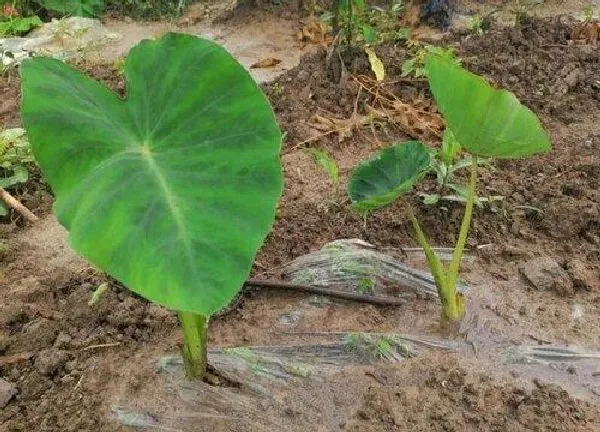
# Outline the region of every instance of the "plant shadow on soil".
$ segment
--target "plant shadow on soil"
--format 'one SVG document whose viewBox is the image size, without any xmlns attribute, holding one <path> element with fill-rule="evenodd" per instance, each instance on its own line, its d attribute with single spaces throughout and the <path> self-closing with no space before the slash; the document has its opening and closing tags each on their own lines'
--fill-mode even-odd
<svg viewBox="0 0 600 432">
<path fill-rule="evenodd" d="M 477 251 L 477 265 L 468 262 L 462 276 L 472 285 L 468 297 L 470 315 L 461 338 L 476 344 L 479 355 L 432 353 L 396 364 L 346 369 L 320 380 L 306 380 L 272 395 L 278 402 L 262 405 L 261 420 L 201 419 L 197 430 L 283 430 L 265 425 L 285 425 L 285 430 L 408 431 L 490 430 L 598 431 L 598 377 L 586 375 L 574 365 L 559 364 L 555 373 L 544 367 L 490 363 L 496 348 L 503 345 L 574 344 L 599 349 L 600 331 L 600 186 L 600 92 L 594 85 L 600 65 L 598 50 L 569 44 L 570 24 L 557 19 L 534 20 L 520 30 L 496 30 L 482 37 L 453 36 L 448 42 L 455 45 L 468 68 L 513 91 L 526 104 L 540 114 L 553 141 L 551 154 L 525 161 L 496 163 L 496 172 L 483 172 L 478 191 L 506 197 L 497 211 L 478 210 L 468 245 Z M 6 232 L 8 250 L 2 257 L 0 324 L 0 376 L 17 385 L 19 393 L 0 413 L 2 431 L 127 431 L 135 429 L 118 425 L 110 415 L 113 402 L 127 399 L 132 409 L 180 415 L 195 410 L 193 406 L 172 407 L 156 364 L 162 354 L 176 351 L 179 336 L 174 314 L 148 303 L 114 283 L 97 306 L 87 306 L 93 289 L 106 279 L 72 254 L 65 243 L 65 233 L 51 216 L 26 231 Z M 303 57 L 301 65 L 265 87 L 286 136 L 283 159 L 287 185 L 276 227 L 256 260 L 255 276 L 279 278 L 281 265 L 334 239 L 357 237 L 381 247 L 415 246 L 401 204 L 369 217 L 365 228 L 361 217 L 352 212 L 343 190 L 334 190 L 309 156 L 294 146 L 316 134 L 310 123 L 314 112 L 346 119 L 352 114 L 358 91 L 351 83 L 343 89 L 329 82 L 324 51 Z M 344 302 L 314 302 L 305 296 L 249 289 L 234 310 L 213 320 L 210 331 L 210 346 L 268 345 L 315 342 L 311 335 L 289 335 L 293 332 L 373 331 L 440 335 L 437 304 L 421 298 L 394 309 Z M 388 142 L 407 138 L 402 132 L 392 128 L 360 129 L 342 143 L 330 135 L 313 144 L 328 149 L 339 164 L 343 185 L 352 166 Z M 568 296 L 532 289 L 520 278 L 517 268 L 539 254 L 552 256 L 561 266 L 582 266 L 583 275 Z M 458 230 L 461 206 L 427 207 L 413 202 L 435 245 L 451 245 Z M 17 78 L 9 82 L 0 77 L 0 87 L 5 97 L 0 104 L 1 125 L 19 126 Z M 406 51 L 400 46 L 377 47 L 391 81 L 398 77 Z M 389 86 L 406 101 L 429 97 L 421 83 L 398 82 Z M 110 66 L 93 66 L 89 72 L 121 93 L 125 86 Z M 366 58 L 358 57 L 346 64 L 350 73 L 369 74 Z M 23 201 L 39 212 L 49 211 L 47 201 Z M 544 380 L 557 381 L 572 394 L 555 385 L 531 380 L 539 372 Z M 363 94 L 358 104 L 361 110 L 368 96 Z M 423 186 L 425 192 L 433 187 L 433 180 Z"/>
</svg>

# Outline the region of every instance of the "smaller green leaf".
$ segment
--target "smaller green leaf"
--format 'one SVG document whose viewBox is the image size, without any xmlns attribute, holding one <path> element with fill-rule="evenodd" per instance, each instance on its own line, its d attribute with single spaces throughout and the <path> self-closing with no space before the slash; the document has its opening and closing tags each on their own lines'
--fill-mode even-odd
<svg viewBox="0 0 600 432">
<path fill-rule="evenodd" d="M 385 206 L 393 202 L 398 196 L 411 190 L 418 181 L 431 166 L 431 158 L 430 151 L 425 145 L 418 141 L 410 141 L 389 147 L 378 152 L 372 157 L 358 166 L 352 174 L 348 191 L 354 207 L 357 211 L 366 212 Z"/>
<path fill-rule="evenodd" d="M 32 16 L 30 17 L 16 17 L 12 18 L 7 21 L 0 22 L 0 35 L 22 36 L 28 33 L 35 28 L 43 24 L 38 16 Z"/>
<path fill-rule="evenodd" d="M 362 33 L 363 39 L 366 44 L 375 44 L 377 41 L 377 30 L 373 27 L 369 25 L 363 25 L 362 29 Z"/>
<path fill-rule="evenodd" d="M 444 133 L 442 143 L 441 153 L 441 157 L 443 161 L 446 165 L 451 165 L 461 149 L 460 143 L 456 139 L 454 135 L 451 130 L 447 128 Z"/>
<path fill-rule="evenodd" d="M 92 294 L 92 295 L 88 303 L 89 307 L 99 303 L 102 296 L 106 291 L 108 291 L 109 287 L 108 283 L 105 282 L 98 286 Z"/>
<path fill-rule="evenodd" d="M 65 15 L 85 17 L 97 17 L 104 7 L 104 0 L 37 0 L 44 8 Z"/>
<path fill-rule="evenodd" d="M 464 158 L 459 160 L 455 162 L 451 168 L 452 173 L 458 170 L 466 168 L 471 166 L 473 162 L 471 157 L 466 157 Z M 479 162 L 478 160 L 478 165 L 483 165 Z"/>
<path fill-rule="evenodd" d="M 396 33 L 396 40 L 405 40 L 409 38 L 410 34 L 410 29 L 406 27 L 401 27 Z"/>
<path fill-rule="evenodd" d="M 438 203 L 440 199 L 440 195 L 436 194 L 421 194 L 422 202 L 427 205 L 433 205 Z"/>
<path fill-rule="evenodd" d="M 467 185 L 462 185 L 450 183 L 450 184 L 446 185 L 455 192 L 461 197 L 465 199 L 466 200 L 468 196 L 469 192 L 469 189 Z"/>
<path fill-rule="evenodd" d="M 414 71 L 416 62 L 416 58 L 412 58 L 403 62 L 401 69 L 401 77 L 405 77 L 409 75 Z"/>
<path fill-rule="evenodd" d="M 7 216 L 9 212 L 8 209 L 4 203 L 0 202 L 0 217 L 2 217 Z"/>
<path fill-rule="evenodd" d="M 20 183 L 22 183 L 18 177 L 12 176 L 8 176 L 10 177 L 0 178 L 0 187 L 6 189 L 8 189 Z"/>
<path fill-rule="evenodd" d="M 324 151 L 318 149 L 312 148 L 308 148 L 304 150 L 312 156 L 316 163 L 323 168 L 334 185 L 338 186 L 339 182 L 339 169 L 337 164 L 335 160 L 328 154 Z"/>
</svg>

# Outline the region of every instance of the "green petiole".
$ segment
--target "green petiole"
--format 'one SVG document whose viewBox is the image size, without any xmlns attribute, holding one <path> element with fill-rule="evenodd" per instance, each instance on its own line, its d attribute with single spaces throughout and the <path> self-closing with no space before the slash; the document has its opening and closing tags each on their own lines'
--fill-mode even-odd
<svg viewBox="0 0 600 432">
<path fill-rule="evenodd" d="M 187 378 L 203 379 L 206 373 L 208 363 L 207 358 L 207 334 L 209 318 L 205 316 L 188 312 L 178 312 L 180 326 L 184 336 L 184 344 L 182 348 L 182 354 Z"/>
<path fill-rule="evenodd" d="M 461 319 L 464 314 L 464 300 L 461 294 L 456 292 L 456 286 L 460 265 L 472 219 L 472 213 L 474 204 L 477 174 L 477 159 L 473 157 L 467 200 L 458 239 L 454 249 L 452 260 L 448 268 L 445 267 L 431 246 L 411 208 L 410 213 L 411 222 L 416 236 L 419 243 L 423 249 L 427 260 L 432 272 L 438 291 L 442 306 L 442 313 L 445 318 L 451 321 L 456 321 Z"/>
</svg>

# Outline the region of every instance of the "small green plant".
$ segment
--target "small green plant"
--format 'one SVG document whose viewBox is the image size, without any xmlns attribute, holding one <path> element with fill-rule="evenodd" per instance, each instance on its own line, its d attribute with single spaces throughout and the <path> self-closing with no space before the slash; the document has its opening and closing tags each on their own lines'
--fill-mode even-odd
<svg viewBox="0 0 600 432">
<path fill-rule="evenodd" d="M 451 262 L 445 266 L 431 246 L 412 209 L 408 206 L 411 223 L 418 241 L 424 251 L 430 268 L 434 277 L 442 307 L 442 318 L 457 322 L 464 314 L 464 298 L 456 289 L 462 257 L 470 227 L 475 198 L 479 158 L 492 158 L 510 159 L 521 158 L 548 151 L 550 147 L 549 139 L 536 115 L 520 103 L 511 92 L 495 89 L 479 76 L 466 71 L 452 60 L 441 56 L 431 55 L 425 60 L 425 67 L 430 87 L 439 109 L 446 119 L 448 127 L 456 140 L 456 144 L 446 144 L 451 147 L 444 157 L 454 154 L 458 145 L 471 155 L 470 173 L 464 214 Z M 355 209 L 365 214 L 394 202 L 400 196 L 412 190 L 414 185 L 431 169 L 431 150 L 419 141 L 409 141 L 382 150 L 356 168 L 349 183 L 349 193 Z"/>
<path fill-rule="evenodd" d="M 414 50 L 414 54 L 408 59 L 403 62 L 401 70 L 401 76 L 405 77 L 410 76 L 417 78 L 426 76 L 425 61 L 428 57 L 434 55 L 449 60 L 458 65 L 461 65 L 461 60 L 457 58 L 454 49 L 444 47 L 425 44 L 424 45 L 417 41 L 411 41 L 410 46 Z"/>
<path fill-rule="evenodd" d="M 105 0 L 36 0 L 41 6 L 50 11 L 55 12 L 64 16 L 97 17 L 104 10 L 105 4 Z"/>
<path fill-rule="evenodd" d="M 591 23 L 594 22 L 598 20 L 593 4 L 590 3 L 582 8 L 581 13 L 580 20 L 585 24 Z"/>
<path fill-rule="evenodd" d="M 248 72 L 221 46 L 194 36 L 169 33 L 159 39 L 142 41 L 129 52 L 123 68 L 128 94 L 124 100 L 104 86 L 58 60 L 40 57 L 22 63 L 22 116 L 35 157 L 54 192 L 56 217 L 68 229 L 71 247 L 95 265 L 147 299 L 177 311 L 184 338 L 182 352 L 187 376 L 195 378 L 204 377 L 207 366 L 207 332 L 209 318 L 236 296 L 250 272 L 255 255 L 274 223 L 276 209 L 282 190 L 282 171 L 279 155 L 282 135 L 268 101 Z"/>
<path fill-rule="evenodd" d="M 22 16 L 4 16 L 0 14 L 0 36 L 21 36 L 25 35 L 42 24 L 42 22 L 38 16 L 20 17 Z"/>
<path fill-rule="evenodd" d="M 314 148 L 306 148 L 305 152 L 312 156 L 315 162 L 325 171 L 333 185 L 336 186 L 339 184 L 339 168 L 335 160 L 325 151 Z"/>
<path fill-rule="evenodd" d="M 357 291 L 358 293 L 367 295 L 368 294 L 372 294 L 375 286 L 375 283 L 373 279 L 367 278 L 363 278 L 358 281 Z"/>
<path fill-rule="evenodd" d="M 501 9 L 493 9 L 481 15 L 478 14 L 471 16 L 467 23 L 467 29 L 472 33 L 476 34 L 481 35 L 488 31 L 491 27 L 494 20 L 494 15 Z"/>
<path fill-rule="evenodd" d="M 88 300 L 88 305 L 91 306 L 95 305 L 99 303 L 103 295 L 108 291 L 109 287 L 108 283 L 104 283 L 100 284 L 94 291 L 89 301 Z"/>
<path fill-rule="evenodd" d="M 271 85 L 271 87 L 272 93 L 276 96 L 280 96 L 284 94 L 285 90 L 285 87 L 280 83 L 275 83 Z"/>
<path fill-rule="evenodd" d="M 401 359 L 403 357 L 410 357 L 413 355 L 409 349 L 402 344 L 383 334 L 353 333 L 345 335 L 342 342 L 345 350 L 355 354 L 365 361 L 374 361 L 383 360 L 392 361 Z"/>
<path fill-rule="evenodd" d="M 470 168 L 473 163 L 473 159 L 470 155 L 462 156 L 461 147 L 454 136 L 450 129 L 446 129 L 443 136 L 442 145 L 439 150 L 431 150 L 431 169 L 435 173 L 438 186 L 438 192 L 431 194 L 419 193 L 425 204 L 436 204 L 441 201 L 467 202 L 468 197 L 468 185 L 456 183 L 455 174 L 457 171 Z M 481 207 L 484 202 L 490 203 L 502 200 L 502 196 L 479 197 L 475 196 L 475 204 Z M 493 166 L 490 159 L 479 159 L 479 166 L 485 166 L 493 171 Z"/>
<path fill-rule="evenodd" d="M 356 45 L 360 46 L 392 41 L 406 38 L 406 28 L 401 27 L 399 18 L 405 13 L 405 6 L 403 0 L 394 0 L 385 8 L 370 6 L 363 0 L 335 0 L 333 12 L 326 13 L 321 16 L 321 20 L 327 24 L 332 25 L 335 33 L 339 32 L 339 38 L 348 45 Z"/>
<path fill-rule="evenodd" d="M 478 34 L 480 35 L 484 33 L 484 27 L 483 16 L 476 14 L 469 18 L 468 22 L 467 23 L 467 28 L 471 33 Z"/>
<path fill-rule="evenodd" d="M 526 20 L 529 15 L 529 13 L 535 6 L 543 4 L 545 0 L 513 0 L 513 4 L 510 11 L 514 16 L 514 23 L 515 27 L 520 27 Z"/>
<path fill-rule="evenodd" d="M 0 187 L 6 189 L 10 189 L 17 185 L 25 183 L 29 178 L 29 170 L 28 166 L 35 162 L 34 161 L 27 138 L 26 133 L 24 129 L 17 128 L 15 129 L 8 129 L 0 132 Z M 4 216 L 8 214 L 8 209 L 0 202 L 0 216 Z"/>
</svg>

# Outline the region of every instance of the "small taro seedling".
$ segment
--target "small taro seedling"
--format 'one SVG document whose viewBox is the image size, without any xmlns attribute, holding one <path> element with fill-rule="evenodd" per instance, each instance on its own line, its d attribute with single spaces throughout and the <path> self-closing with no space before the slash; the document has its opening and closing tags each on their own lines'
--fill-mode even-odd
<svg viewBox="0 0 600 432">
<path fill-rule="evenodd" d="M 57 60 L 39 57 L 25 61 L 22 66 L 22 114 L 34 155 L 55 194 L 54 210 L 60 222 L 68 229 L 71 246 L 98 267 L 147 299 L 177 311 L 184 337 L 183 356 L 188 377 L 203 377 L 207 366 L 207 327 L 210 316 L 228 304 L 241 288 L 250 271 L 255 255 L 271 228 L 282 189 L 282 171 L 279 157 L 281 134 L 268 101 L 248 73 L 220 46 L 193 36 L 170 33 L 155 41 L 143 41 L 131 50 L 122 69 L 127 83 L 127 95 L 123 100 L 99 83 Z"/>
<path fill-rule="evenodd" d="M 534 113 L 520 103 L 513 94 L 505 90 L 494 89 L 483 79 L 465 70 L 451 59 L 433 55 L 426 60 L 425 67 L 431 90 L 439 108 L 446 119 L 448 127 L 462 149 L 471 155 L 470 174 L 465 210 L 458 237 L 449 266 L 444 265 L 433 249 L 413 212 L 409 207 L 411 223 L 418 241 L 424 251 L 435 281 L 442 306 L 442 318 L 452 321 L 460 320 L 464 314 L 464 298 L 456 289 L 461 260 L 470 227 L 475 197 L 478 166 L 478 159 L 491 157 L 509 159 L 521 158 L 548 151 L 550 147 L 550 142 L 539 120 Z M 419 141 L 410 141 L 386 148 L 358 166 L 354 171 L 349 183 L 349 194 L 356 210 L 366 213 L 394 202 L 399 196 L 408 192 L 431 168 L 431 150 Z"/>
<path fill-rule="evenodd" d="M 466 202 L 468 198 L 468 186 L 456 182 L 455 175 L 457 171 L 467 169 L 473 164 L 473 158 L 469 155 L 463 156 L 461 147 L 454 136 L 450 129 L 446 129 L 444 133 L 440 150 L 431 148 L 431 169 L 435 173 L 438 189 L 435 193 L 419 193 L 425 204 L 436 204 L 442 201 Z M 477 206 L 482 207 L 484 202 L 491 204 L 496 201 L 502 200 L 503 196 L 496 196 L 482 197 L 476 196 L 474 200 Z M 490 159 L 479 159 L 478 164 L 493 170 L 493 166 Z"/>
</svg>

